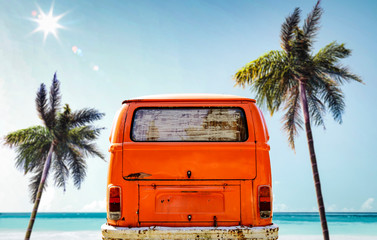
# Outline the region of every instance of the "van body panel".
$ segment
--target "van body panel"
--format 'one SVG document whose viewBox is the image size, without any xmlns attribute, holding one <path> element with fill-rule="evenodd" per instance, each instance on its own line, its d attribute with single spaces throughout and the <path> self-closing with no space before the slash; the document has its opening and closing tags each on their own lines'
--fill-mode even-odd
<svg viewBox="0 0 377 240">
<path fill-rule="evenodd" d="M 250 103 L 248 104 L 251 112 L 254 126 L 255 136 L 255 141 L 261 143 L 267 143 L 269 138 L 268 135 L 267 128 L 265 124 L 264 118 L 260 111 L 260 110 L 254 103 Z"/>
<path fill-rule="evenodd" d="M 113 125 L 111 131 L 110 139 L 110 143 L 123 143 L 123 137 L 125 125 L 125 123 L 127 119 L 127 114 L 129 106 L 128 104 L 124 104 L 120 110 L 116 113 L 113 121 Z"/>
<path fill-rule="evenodd" d="M 226 186 L 203 185 L 195 186 L 169 185 L 139 185 L 140 211 L 139 222 L 146 222 L 213 222 L 214 218 L 218 221 L 225 221 L 240 222 L 240 185 Z"/>
<path fill-rule="evenodd" d="M 178 143 L 144 143 L 146 142 L 137 143 L 133 142 L 123 143 L 123 177 L 130 180 L 135 179 L 135 174 L 144 173 L 148 175 L 142 179 L 147 180 L 147 179 L 160 180 L 169 180 L 173 179 L 177 180 L 212 179 L 210 180 L 233 179 L 252 179 L 256 177 L 255 143 L 246 142 L 240 143 L 188 143 L 184 142 Z M 211 171 L 206 171 L 206 169 L 211 169 Z M 187 174 L 189 170 L 191 175 Z"/>
</svg>

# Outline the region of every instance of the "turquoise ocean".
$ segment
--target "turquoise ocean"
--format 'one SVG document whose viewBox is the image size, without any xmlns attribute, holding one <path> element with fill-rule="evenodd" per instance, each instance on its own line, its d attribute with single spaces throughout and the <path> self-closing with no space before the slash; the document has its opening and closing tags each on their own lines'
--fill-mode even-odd
<svg viewBox="0 0 377 240">
<path fill-rule="evenodd" d="M 89 239 L 87 240 L 101 239 L 101 234 L 100 227 L 106 220 L 106 213 L 38 213 L 33 232 L 32 239 L 38 239 L 42 240 L 47 239 L 61 240 L 66 239 Z M 330 232 L 333 239 L 344 239 L 377 240 L 377 213 L 328 213 L 327 218 Z M 314 213 L 285 213 L 279 212 L 274 214 L 273 222 L 279 225 L 279 239 L 287 240 L 290 239 L 296 240 L 301 239 L 321 239 L 321 227 L 318 214 Z M 30 213 L 0 213 L 0 239 L 22 239 L 30 217 Z"/>
</svg>

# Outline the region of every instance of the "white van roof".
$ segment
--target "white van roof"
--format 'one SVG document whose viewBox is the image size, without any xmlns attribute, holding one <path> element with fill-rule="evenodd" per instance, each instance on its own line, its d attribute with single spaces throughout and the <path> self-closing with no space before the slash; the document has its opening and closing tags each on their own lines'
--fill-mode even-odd
<svg viewBox="0 0 377 240">
<path fill-rule="evenodd" d="M 188 94 L 171 94 L 151 95 L 138 97 L 128 100 L 123 101 L 123 103 L 137 101 L 163 101 L 192 100 L 235 100 L 239 101 L 241 100 L 246 101 L 250 101 L 255 102 L 255 100 L 253 99 L 248 98 L 234 95 L 220 94 L 195 93 L 192 93 Z"/>
</svg>

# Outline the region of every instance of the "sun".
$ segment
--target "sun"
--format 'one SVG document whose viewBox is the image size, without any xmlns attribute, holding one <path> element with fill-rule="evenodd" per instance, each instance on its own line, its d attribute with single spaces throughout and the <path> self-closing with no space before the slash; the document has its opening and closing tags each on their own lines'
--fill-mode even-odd
<svg viewBox="0 0 377 240">
<path fill-rule="evenodd" d="M 53 16 L 53 6 L 51 6 L 50 10 L 47 14 L 45 13 L 39 8 L 39 14 L 37 18 L 38 19 L 31 19 L 34 21 L 38 23 L 38 27 L 33 31 L 33 33 L 38 32 L 43 32 L 44 36 L 44 41 L 45 41 L 48 35 L 51 34 L 57 39 L 58 39 L 57 33 L 57 29 L 65 28 L 63 26 L 58 23 L 58 22 L 65 14 L 66 13 L 57 16 Z"/>
</svg>

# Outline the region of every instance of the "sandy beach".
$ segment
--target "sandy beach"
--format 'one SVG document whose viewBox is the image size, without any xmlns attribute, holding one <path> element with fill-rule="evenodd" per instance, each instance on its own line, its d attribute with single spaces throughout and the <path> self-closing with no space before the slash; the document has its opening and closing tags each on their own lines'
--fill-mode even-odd
<svg viewBox="0 0 377 240">
<path fill-rule="evenodd" d="M 319 240 L 323 239 L 322 235 L 281 235 L 283 236 L 279 236 L 279 240 Z M 376 240 L 377 238 L 376 236 L 355 236 L 337 235 L 330 235 L 331 240 Z"/>
<path fill-rule="evenodd" d="M 61 232 L 63 231 L 35 231 L 37 232 L 33 232 L 31 238 L 33 239 L 44 240 L 48 240 L 52 239 L 57 240 L 77 240 L 81 239 L 92 240 L 98 240 L 102 239 L 100 231 L 73 231 L 71 232 L 67 231 Z M 22 231 L 18 231 L 2 232 L 4 231 L 0 232 L 0 239 L 3 240 L 16 240 L 23 239 L 26 232 Z"/>
<path fill-rule="evenodd" d="M 37 231 L 32 233 L 32 239 L 44 240 L 48 240 L 52 239 L 57 240 L 80 240 L 84 238 L 86 240 L 97 240 L 101 239 L 101 232 L 97 231 L 75 231 L 69 232 L 63 231 L 65 232 L 57 231 Z M 319 240 L 323 239 L 321 235 L 283 235 L 279 237 L 279 240 Z M 357 236 L 335 235 L 331 235 L 331 240 L 376 240 L 377 238 L 376 236 Z M 0 232 L 0 240 L 16 240 L 23 239 L 24 235 L 24 232 L 18 231 L 14 232 L 10 231 L 11 232 Z"/>
</svg>

